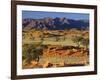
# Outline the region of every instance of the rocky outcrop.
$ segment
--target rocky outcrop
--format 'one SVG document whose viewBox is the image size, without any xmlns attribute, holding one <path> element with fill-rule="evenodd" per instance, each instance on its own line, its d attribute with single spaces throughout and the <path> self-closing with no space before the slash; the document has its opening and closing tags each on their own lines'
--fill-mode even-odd
<svg viewBox="0 0 100 80">
<path fill-rule="evenodd" d="M 44 57 L 55 56 L 61 56 L 59 57 L 68 56 L 75 56 L 79 57 L 80 56 L 84 56 L 89 55 L 89 51 L 81 49 L 77 50 L 79 49 L 63 49 L 63 47 L 59 46 L 48 46 L 48 48 L 43 50 L 43 55 Z"/>
</svg>

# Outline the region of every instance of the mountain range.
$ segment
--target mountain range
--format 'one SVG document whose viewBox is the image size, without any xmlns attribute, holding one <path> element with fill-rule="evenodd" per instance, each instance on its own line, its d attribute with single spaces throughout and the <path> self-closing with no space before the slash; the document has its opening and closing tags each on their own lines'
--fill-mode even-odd
<svg viewBox="0 0 100 80">
<path fill-rule="evenodd" d="M 66 30 L 67 29 L 68 30 L 73 28 L 81 30 L 82 29 L 88 29 L 89 25 L 89 21 L 87 20 L 80 20 L 68 19 L 64 17 L 64 18 L 55 17 L 57 18 L 44 17 L 46 18 L 36 19 L 31 18 L 33 19 L 30 18 L 22 19 L 22 22 L 23 30 L 29 30 L 33 29 L 40 30 L 44 29 L 51 30 Z"/>
</svg>

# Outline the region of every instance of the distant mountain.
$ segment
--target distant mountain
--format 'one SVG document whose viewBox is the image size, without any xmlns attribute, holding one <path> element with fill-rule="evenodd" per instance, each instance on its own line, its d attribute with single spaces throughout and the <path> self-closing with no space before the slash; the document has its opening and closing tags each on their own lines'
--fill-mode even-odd
<svg viewBox="0 0 100 80">
<path fill-rule="evenodd" d="M 22 20 L 23 26 L 23 30 L 37 29 L 38 30 L 44 29 L 53 30 L 62 30 L 75 28 L 80 30 L 81 29 L 87 29 L 89 26 L 89 21 L 87 20 L 76 20 L 64 18 L 60 18 L 58 17 L 54 18 L 46 17 L 47 18 L 37 19 L 31 19 L 30 18 L 28 19 L 29 18 L 25 19 Z"/>
</svg>

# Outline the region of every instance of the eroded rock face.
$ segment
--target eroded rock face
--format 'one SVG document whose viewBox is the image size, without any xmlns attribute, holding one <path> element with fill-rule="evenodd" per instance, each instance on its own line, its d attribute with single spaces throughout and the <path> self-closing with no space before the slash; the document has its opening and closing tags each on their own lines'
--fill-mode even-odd
<svg viewBox="0 0 100 80">
<path fill-rule="evenodd" d="M 77 50 L 79 49 L 63 49 L 63 47 L 59 46 L 48 46 L 48 48 L 43 50 L 43 56 L 85 56 L 89 54 L 89 52 L 85 50 L 81 49 Z"/>
</svg>

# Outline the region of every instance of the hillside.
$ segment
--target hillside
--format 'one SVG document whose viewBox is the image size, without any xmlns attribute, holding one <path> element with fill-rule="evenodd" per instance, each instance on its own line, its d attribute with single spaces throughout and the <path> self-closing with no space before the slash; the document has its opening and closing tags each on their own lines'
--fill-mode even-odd
<svg viewBox="0 0 100 80">
<path fill-rule="evenodd" d="M 87 20 L 74 20 L 65 18 L 61 18 L 55 17 L 57 18 L 44 17 L 46 18 L 38 19 L 30 19 L 26 18 L 28 19 L 24 19 L 22 20 L 23 26 L 23 30 L 28 30 L 33 29 L 40 30 L 44 29 L 51 30 L 66 30 L 67 29 L 68 30 L 73 28 L 81 30 L 82 29 L 88 29 L 89 23 Z"/>
</svg>

